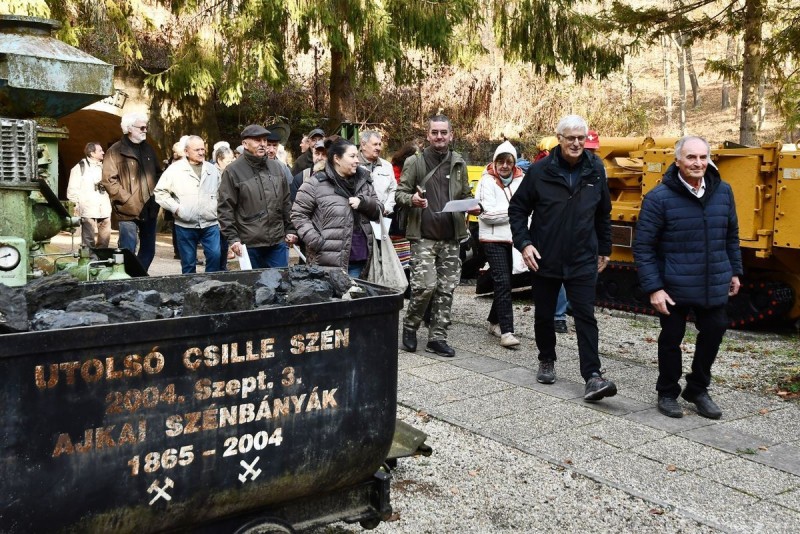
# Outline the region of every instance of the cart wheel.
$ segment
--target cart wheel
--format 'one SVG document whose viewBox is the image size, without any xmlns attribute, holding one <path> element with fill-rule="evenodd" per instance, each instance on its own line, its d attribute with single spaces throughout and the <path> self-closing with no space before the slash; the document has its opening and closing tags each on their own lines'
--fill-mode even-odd
<svg viewBox="0 0 800 534">
<path fill-rule="evenodd" d="M 292 527 L 292 526 L 277 518 L 264 517 L 249 522 L 242 526 L 233 533 L 236 534 L 295 534 L 296 532 Z"/>
<path fill-rule="evenodd" d="M 381 522 L 382 521 L 378 518 L 370 518 L 372 519 L 364 520 L 359 523 L 361 527 L 367 530 L 371 530 L 376 528 Z"/>
</svg>

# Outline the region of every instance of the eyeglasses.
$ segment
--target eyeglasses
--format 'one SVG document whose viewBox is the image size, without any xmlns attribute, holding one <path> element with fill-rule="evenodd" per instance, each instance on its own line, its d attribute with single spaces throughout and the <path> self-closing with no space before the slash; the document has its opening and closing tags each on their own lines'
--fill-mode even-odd
<svg viewBox="0 0 800 534">
<path fill-rule="evenodd" d="M 144 126 L 132 126 L 132 127 L 137 129 L 143 132 L 146 132 L 148 128 L 146 125 Z"/>
<path fill-rule="evenodd" d="M 587 137 L 587 136 L 583 135 L 577 136 L 568 136 L 558 135 L 563 139 L 564 139 L 570 144 L 575 143 L 573 142 L 578 141 L 580 143 L 584 143 Z"/>
</svg>

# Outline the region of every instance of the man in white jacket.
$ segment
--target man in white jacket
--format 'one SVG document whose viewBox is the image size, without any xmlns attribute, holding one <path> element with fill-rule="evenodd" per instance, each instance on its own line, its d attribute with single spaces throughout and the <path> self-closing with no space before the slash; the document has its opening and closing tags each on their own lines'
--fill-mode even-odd
<svg viewBox="0 0 800 534">
<path fill-rule="evenodd" d="M 93 248 L 107 248 L 109 244 L 111 227 L 111 205 L 109 196 L 101 183 L 104 150 L 98 142 L 88 142 L 84 150 L 85 158 L 72 168 L 69 179 L 66 198 L 75 204 L 75 213 L 81 220 L 81 246 Z"/>
<path fill-rule="evenodd" d="M 395 204 L 395 194 L 397 187 L 397 183 L 391 163 L 380 157 L 382 149 L 382 138 L 380 133 L 376 131 L 365 131 L 360 134 L 360 145 L 359 158 L 361 165 L 371 173 L 374 188 L 379 201 L 383 206 L 383 215 L 387 216 L 393 212 Z"/>
<path fill-rule="evenodd" d="M 206 161 L 204 140 L 197 136 L 188 136 L 185 141 L 185 157 L 169 166 L 162 175 L 154 191 L 156 202 L 163 208 L 173 213 L 175 220 L 176 237 L 180 253 L 182 273 L 196 273 L 197 257 L 197 245 L 202 244 L 206 261 L 205 272 L 219 271 L 221 258 L 219 226 L 217 216 L 217 198 L 220 179 L 216 166 Z"/>
</svg>

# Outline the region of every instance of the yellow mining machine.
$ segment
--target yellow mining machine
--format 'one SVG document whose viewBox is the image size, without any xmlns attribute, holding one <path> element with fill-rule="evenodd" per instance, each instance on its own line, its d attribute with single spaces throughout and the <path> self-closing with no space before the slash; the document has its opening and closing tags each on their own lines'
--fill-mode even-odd
<svg viewBox="0 0 800 534">
<path fill-rule="evenodd" d="M 732 327 L 741 328 L 767 323 L 775 324 L 791 320 L 800 323 L 800 153 L 793 145 L 789 151 L 779 143 L 769 143 L 756 148 L 727 143 L 712 149 L 712 159 L 724 180 L 732 185 L 736 201 L 745 274 L 740 294 L 730 300 L 728 310 Z M 612 202 L 612 233 L 613 249 L 610 266 L 599 276 L 596 302 L 598 306 L 652 314 L 649 298 L 639 287 L 632 251 L 635 229 L 643 196 L 657 185 L 674 158 L 674 148 L 677 138 L 627 137 L 603 137 L 596 154 L 603 160 L 607 173 Z M 486 263 L 477 241 L 477 222 L 469 220 L 473 233 L 471 257 L 464 265 L 472 268 L 476 263 Z M 486 272 L 478 274 L 477 293 L 487 293 L 492 291 L 490 278 Z M 515 275 L 514 287 L 523 287 L 531 283 L 525 275 Z M 482 167 L 470 167 L 470 178 L 476 187 Z M 465 275 L 470 278 L 476 276 L 474 272 Z"/>
</svg>

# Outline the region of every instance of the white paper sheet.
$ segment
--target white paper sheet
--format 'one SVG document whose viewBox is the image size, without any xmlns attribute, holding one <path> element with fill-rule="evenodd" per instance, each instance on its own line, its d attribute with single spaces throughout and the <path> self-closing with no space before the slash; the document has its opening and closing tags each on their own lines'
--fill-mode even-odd
<svg viewBox="0 0 800 534">
<path fill-rule="evenodd" d="M 252 266 L 247 252 L 246 245 L 240 242 L 241 255 L 237 255 L 240 270 L 252 270 Z"/>
<path fill-rule="evenodd" d="M 477 199 L 471 198 L 466 199 L 458 200 L 452 200 L 446 203 L 444 207 L 441 212 L 465 212 L 470 211 L 479 207 L 479 203 Z"/>
</svg>

